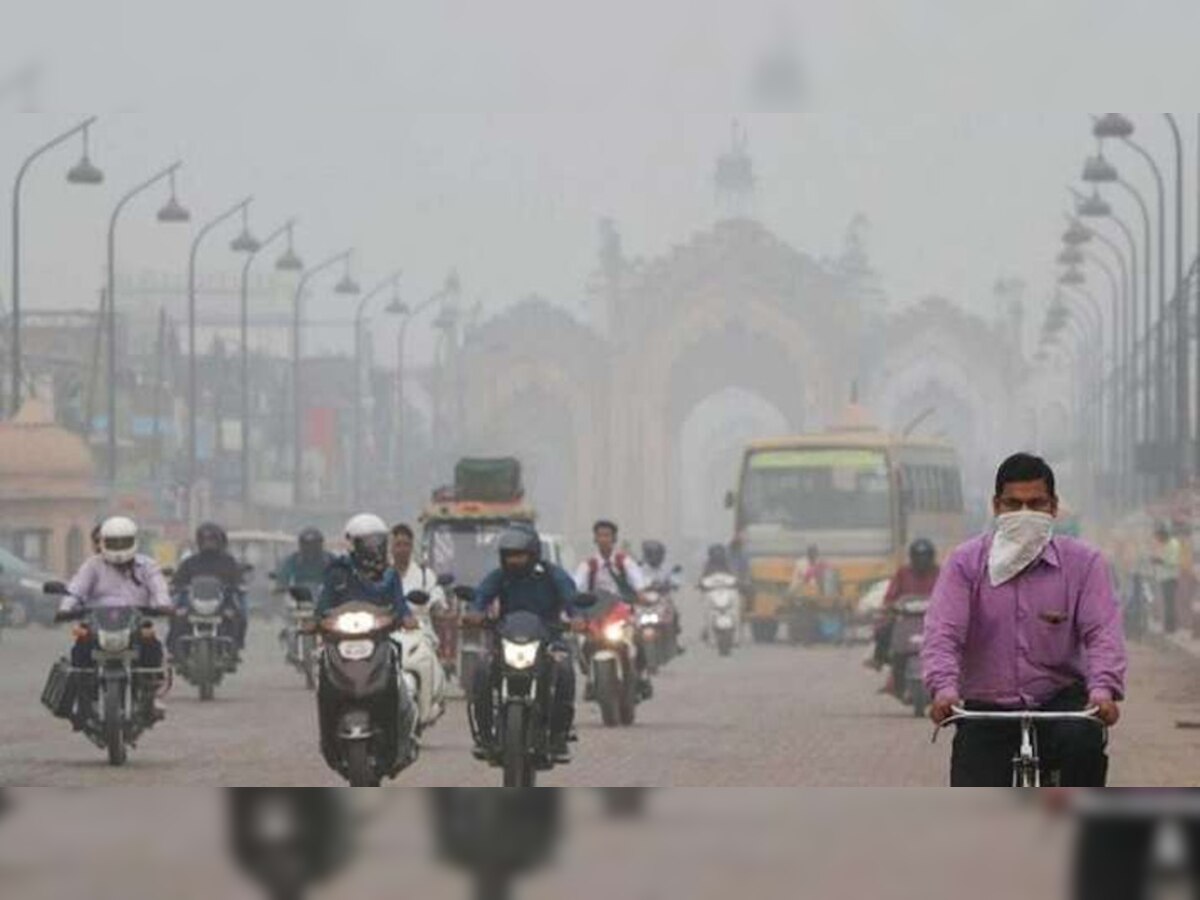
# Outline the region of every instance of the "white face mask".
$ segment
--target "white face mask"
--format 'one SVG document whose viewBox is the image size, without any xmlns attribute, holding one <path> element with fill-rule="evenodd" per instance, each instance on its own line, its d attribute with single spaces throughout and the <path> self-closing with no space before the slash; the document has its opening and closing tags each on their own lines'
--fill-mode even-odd
<svg viewBox="0 0 1200 900">
<path fill-rule="evenodd" d="M 1010 581 L 1022 572 L 1042 554 L 1053 536 L 1054 518 L 1051 514 L 1029 511 L 1019 511 L 998 516 L 995 521 L 995 534 L 989 554 L 988 565 L 990 581 L 994 587 Z"/>
</svg>

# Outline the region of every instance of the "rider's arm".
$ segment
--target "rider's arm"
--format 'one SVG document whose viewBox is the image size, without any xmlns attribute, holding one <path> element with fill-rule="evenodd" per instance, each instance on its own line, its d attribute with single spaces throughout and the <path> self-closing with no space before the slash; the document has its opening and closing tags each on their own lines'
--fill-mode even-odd
<svg viewBox="0 0 1200 900">
<path fill-rule="evenodd" d="M 1080 589 L 1076 617 L 1076 628 L 1080 639 L 1086 650 L 1087 678 L 1091 703 L 1124 699 L 1127 661 L 1120 608 L 1112 589 L 1103 557 L 1097 552 L 1091 561 L 1086 577 Z"/>
<path fill-rule="evenodd" d="M 486 612 L 490 604 L 499 594 L 502 581 L 502 574 L 501 570 L 495 570 L 485 577 L 479 584 L 476 589 L 470 605 L 470 612 L 481 614 Z"/>
<path fill-rule="evenodd" d="M 100 563 L 99 557 L 91 557 L 85 561 L 67 586 L 68 596 L 63 597 L 59 608 L 61 612 L 70 612 L 81 602 L 81 598 L 90 598 L 93 592 L 97 577 L 97 567 Z"/>
<path fill-rule="evenodd" d="M 564 611 L 569 618 L 574 619 L 580 617 L 580 612 L 576 605 L 575 601 L 578 593 L 575 582 L 566 571 L 553 565 L 550 569 L 550 576 L 555 581 L 556 592 L 562 601 Z"/>
<path fill-rule="evenodd" d="M 625 565 L 625 574 L 631 588 L 639 594 L 650 588 L 645 573 L 639 564 L 634 559 L 627 559 Z"/>
<path fill-rule="evenodd" d="M 574 576 L 574 583 L 577 591 L 582 592 L 588 589 L 590 578 L 590 563 L 586 559 L 577 566 Z"/>
<path fill-rule="evenodd" d="M 945 700 L 959 697 L 962 659 L 970 617 L 972 580 L 965 567 L 969 561 L 960 550 L 954 554 L 948 562 L 934 590 L 924 624 L 924 640 L 922 654 L 922 669 L 925 682 L 936 700 Z"/>
<path fill-rule="evenodd" d="M 172 601 L 166 579 L 158 563 L 146 557 L 145 573 L 146 583 L 149 596 L 149 606 L 163 609 L 172 607 Z"/>
</svg>

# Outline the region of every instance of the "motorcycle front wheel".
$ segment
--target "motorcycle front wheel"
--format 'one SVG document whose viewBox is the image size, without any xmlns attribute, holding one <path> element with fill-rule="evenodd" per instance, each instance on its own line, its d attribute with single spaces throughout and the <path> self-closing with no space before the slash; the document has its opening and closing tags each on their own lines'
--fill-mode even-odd
<svg viewBox="0 0 1200 900">
<path fill-rule="evenodd" d="M 595 673 L 594 684 L 595 697 L 600 707 L 603 724 L 607 727 L 614 727 L 621 723 L 621 688 L 617 674 L 616 661 L 607 661 L 598 666 Z"/>
<path fill-rule="evenodd" d="M 716 630 L 716 643 L 719 655 L 725 658 L 731 654 L 733 643 L 733 632 L 726 630 Z"/>
<path fill-rule="evenodd" d="M 366 740 L 354 740 L 347 743 L 346 747 L 347 771 L 347 779 L 351 787 L 378 787 L 379 782 L 370 759 L 368 743 Z"/>
<path fill-rule="evenodd" d="M 503 749 L 503 769 L 504 773 L 503 786 L 507 788 L 535 787 L 535 775 L 526 746 L 526 738 L 528 711 L 526 707 L 517 703 L 512 703 L 505 710 Z"/>
<path fill-rule="evenodd" d="M 122 702 L 122 691 L 111 685 L 106 685 L 104 689 L 104 730 L 106 747 L 110 766 L 123 766 L 127 759 L 127 750 L 125 742 Z"/>
<path fill-rule="evenodd" d="M 208 640 L 202 640 L 195 643 L 192 650 L 193 657 L 192 664 L 198 688 L 199 699 L 204 702 L 212 701 L 214 697 L 214 669 L 213 646 Z"/>
</svg>

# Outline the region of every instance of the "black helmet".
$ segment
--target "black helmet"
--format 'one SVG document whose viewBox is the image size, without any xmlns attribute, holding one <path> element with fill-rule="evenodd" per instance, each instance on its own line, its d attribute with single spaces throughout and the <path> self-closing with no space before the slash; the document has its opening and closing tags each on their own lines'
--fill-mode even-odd
<svg viewBox="0 0 1200 900">
<path fill-rule="evenodd" d="M 226 549 L 228 540 L 224 529 L 219 525 L 213 522 L 205 522 L 196 529 L 195 539 L 197 552 L 202 552 L 206 550 L 219 551 Z"/>
<path fill-rule="evenodd" d="M 656 569 L 662 566 L 666 556 L 666 547 L 661 541 L 653 540 L 648 540 L 643 542 L 642 547 L 643 560 L 652 568 Z"/>
<path fill-rule="evenodd" d="M 933 543 L 925 538 L 920 538 L 912 542 L 909 548 L 909 557 L 912 567 L 919 570 L 930 570 L 936 562 L 936 549 Z"/>
<path fill-rule="evenodd" d="M 509 526 L 501 535 L 498 542 L 498 550 L 502 568 L 511 573 L 516 574 L 526 573 L 531 570 L 540 557 L 541 549 L 540 537 L 532 524 L 520 523 Z M 529 562 L 516 569 L 510 565 L 509 558 L 513 554 L 528 554 Z"/>
<path fill-rule="evenodd" d="M 301 548 L 310 547 L 323 547 L 324 543 L 324 535 L 320 530 L 314 527 L 307 527 L 300 532 L 298 536 L 298 543 Z"/>
</svg>

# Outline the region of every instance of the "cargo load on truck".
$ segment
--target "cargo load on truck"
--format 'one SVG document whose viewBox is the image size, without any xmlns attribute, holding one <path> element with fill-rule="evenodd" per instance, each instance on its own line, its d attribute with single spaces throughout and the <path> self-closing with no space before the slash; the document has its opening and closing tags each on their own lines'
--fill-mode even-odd
<svg viewBox="0 0 1200 900">
<path fill-rule="evenodd" d="M 454 478 L 454 493 L 457 500 L 495 503 L 520 500 L 524 493 L 520 460 L 510 458 L 463 458 L 456 464 Z"/>
</svg>

